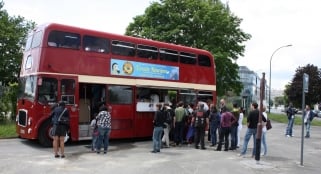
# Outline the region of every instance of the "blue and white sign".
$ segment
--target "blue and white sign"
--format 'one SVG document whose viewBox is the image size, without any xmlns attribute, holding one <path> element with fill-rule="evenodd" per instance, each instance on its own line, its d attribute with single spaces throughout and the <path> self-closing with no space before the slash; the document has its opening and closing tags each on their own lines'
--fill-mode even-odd
<svg viewBox="0 0 321 174">
<path fill-rule="evenodd" d="M 132 61 L 121 60 L 115 59 L 111 59 L 111 64 L 110 70 L 112 75 L 117 75 L 128 76 L 137 77 L 150 78 L 154 78 L 170 80 L 179 80 L 179 67 L 173 66 L 169 66 L 154 64 L 140 62 Z"/>
</svg>

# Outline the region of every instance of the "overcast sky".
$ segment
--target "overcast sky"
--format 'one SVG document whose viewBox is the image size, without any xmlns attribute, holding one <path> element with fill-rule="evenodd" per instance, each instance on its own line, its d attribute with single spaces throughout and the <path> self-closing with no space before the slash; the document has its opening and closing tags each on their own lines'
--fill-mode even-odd
<svg viewBox="0 0 321 174">
<path fill-rule="evenodd" d="M 231 11 L 238 17 L 243 19 L 241 26 L 244 32 L 251 34 L 252 38 L 245 43 L 246 49 L 244 56 L 239 58 L 236 62 L 241 66 L 246 66 L 257 73 L 261 76 L 264 71 L 266 74 L 266 79 L 269 80 L 269 68 L 271 56 L 276 49 L 285 45 L 291 44 L 294 46 L 282 48 L 275 53 L 272 58 L 271 85 L 273 89 L 283 89 L 286 84 L 291 81 L 297 68 L 312 64 L 321 68 L 321 33 L 321 25 L 319 17 L 321 17 L 321 0 L 315 0 L 223 0 L 223 2 L 229 1 Z M 16 15 L 20 15 L 39 24 L 50 22 L 54 22 L 92 29 L 120 34 L 124 34 L 126 28 L 136 15 L 141 15 L 153 0 L 57 0 L 53 1 L 41 0 L 4 0 L 4 7 L 8 12 L 10 16 Z"/>
</svg>

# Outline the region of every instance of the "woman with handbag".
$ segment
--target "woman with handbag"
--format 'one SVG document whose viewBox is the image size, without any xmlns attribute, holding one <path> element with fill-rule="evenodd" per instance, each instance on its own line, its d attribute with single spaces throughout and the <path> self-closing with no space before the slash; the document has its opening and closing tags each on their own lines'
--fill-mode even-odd
<svg viewBox="0 0 321 174">
<path fill-rule="evenodd" d="M 53 111 L 53 115 L 52 119 L 53 125 L 53 144 L 54 156 L 55 158 L 59 158 L 59 157 L 63 158 L 65 157 L 64 152 L 64 139 L 66 135 L 69 128 L 69 118 L 70 118 L 68 109 L 66 107 L 65 109 L 65 104 L 62 100 L 58 105 Z M 60 148 L 60 155 L 58 154 L 59 150 L 59 146 Z"/>
</svg>

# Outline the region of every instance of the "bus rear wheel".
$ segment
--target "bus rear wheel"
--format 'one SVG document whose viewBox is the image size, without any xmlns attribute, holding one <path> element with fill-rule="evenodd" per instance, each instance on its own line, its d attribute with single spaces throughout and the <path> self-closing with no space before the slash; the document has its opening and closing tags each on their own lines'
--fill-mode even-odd
<svg viewBox="0 0 321 174">
<path fill-rule="evenodd" d="M 46 147 L 52 147 L 53 136 L 52 138 L 51 134 L 52 130 L 53 126 L 54 125 L 52 125 L 50 120 L 46 120 L 40 127 L 38 134 L 38 139 L 40 144 Z"/>
</svg>

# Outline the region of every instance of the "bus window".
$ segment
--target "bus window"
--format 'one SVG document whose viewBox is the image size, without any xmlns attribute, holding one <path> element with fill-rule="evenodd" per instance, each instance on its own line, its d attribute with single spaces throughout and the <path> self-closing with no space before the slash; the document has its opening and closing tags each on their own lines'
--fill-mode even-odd
<svg viewBox="0 0 321 174">
<path fill-rule="evenodd" d="M 198 58 L 198 64 L 201 66 L 206 66 L 210 67 L 211 66 L 211 62 L 209 57 L 205 55 L 199 55 Z"/>
<path fill-rule="evenodd" d="M 33 35 L 29 35 L 26 42 L 25 49 L 23 50 L 27 51 L 30 50 L 31 46 L 32 40 Z"/>
<path fill-rule="evenodd" d="M 109 86 L 108 89 L 108 98 L 110 103 L 113 104 L 130 104 L 132 103 L 133 93 L 132 88 L 129 86 Z"/>
<path fill-rule="evenodd" d="M 72 33 L 59 31 L 52 31 L 49 33 L 48 42 L 48 46 L 53 47 L 57 47 L 73 49 L 79 49 L 80 47 L 80 35 L 76 33 Z"/>
<path fill-rule="evenodd" d="M 62 79 L 61 82 L 61 100 L 66 102 L 66 104 L 74 104 L 75 102 L 75 96 L 74 98 L 75 90 L 75 81 L 71 79 Z"/>
<path fill-rule="evenodd" d="M 20 82 L 19 86 L 20 86 L 19 94 L 19 98 L 26 98 L 32 100 L 36 99 L 35 98 L 35 94 L 37 82 L 37 77 L 35 76 L 26 76 L 28 77 L 24 77 L 20 78 Z"/>
<path fill-rule="evenodd" d="M 39 47 L 42 39 L 42 32 L 38 32 L 36 33 L 35 33 L 33 37 L 32 42 L 31 48 L 34 48 Z"/>
<path fill-rule="evenodd" d="M 158 51 L 156 47 L 149 46 L 143 45 L 137 45 L 137 57 L 143 58 L 154 59 L 154 60 L 157 59 L 158 55 Z"/>
<path fill-rule="evenodd" d="M 85 35 L 83 38 L 83 48 L 85 51 L 94 52 L 105 53 L 109 53 L 110 43 L 110 41 L 108 39 L 97 37 Z"/>
<path fill-rule="evenodd" d="M 135 44 L 127 42 L 113 40 L 112 43 L 112 54 L 116 55 L 129 56 L 135 56 Z"/>
<path fill-rule="evenodd" d="M 194 54 L 182 52 L 180 52 L 180 62 L 186 64 L 196 64 L 196 55 Z"/>
<path fill-rule="evenodd" d="M 57 79 L 53 78 L 42 78 L 42 81 L 40 85 L 39 83 L 38 94 L 38 100 L 39 102 L 44 104 L 47 103 L 56 103 L 57 101 L 57 89 L 58 83 Z"/>
<path fill-rule="evenodd" d="M 167 49 L 159 49 L 160 51 L 159 50 L 160 54 L 160 60 L 175 62 L 178 62 L 178 52 L 176 51 L 171 50 Z"/>
</svg>

